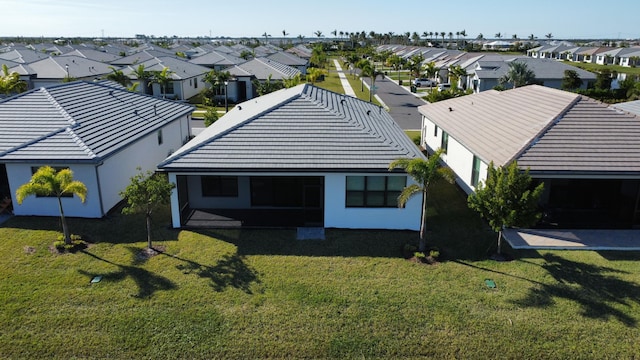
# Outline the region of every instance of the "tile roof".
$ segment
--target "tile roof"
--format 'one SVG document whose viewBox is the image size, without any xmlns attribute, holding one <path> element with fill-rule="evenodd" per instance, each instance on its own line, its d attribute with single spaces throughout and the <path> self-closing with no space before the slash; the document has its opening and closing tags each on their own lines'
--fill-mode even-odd
<svg viewBox="0 0 640 360">
<path fill-rule="evenodd" d="M 159 165 L 160 169 L 171 171 L 331 171 L 385 171 L 392 160 L 405 157 L 423 157 L 418 148 L 404 133 L 386 111 L 372 104 L 307 84 L 303 84 L 289 89 L 284 89 L 240 104 Z"/>
<path fill-rule="evenodd" d="M 176 80 L 189 79 L 206 73 L 210 71 L 209 68 L 202 66 L 180 59 L 168 56 L 154 58 L 147 61 L 126 67 L 122 70 L 124 74 L 131 78 L 135 78 L 134 72 L 140 65 L 144 66 L 145 71 L 162 71 L 163 69 L 168 67 L 171 72 L 170 75 L 171 79 Z"/>
<path fill-rule="evenodd" d="M 235 66 L 225 69 L 225 71 L 229 71 L 232 76 L 254 76 L 259 80 L 266 80 L 271 75 L 273 80 L 281 80 L 291 78 L 300 73 L 299 69 L 265 58 L 256 58 Z"/>
<path fill-rule="evenodd" d="M 301 58 L 297 55 L 280 51 L 281 52 L 274 53 L 266 57 L 269 59 L 289 66 L 303 66 L 307 65 L 309 61 L 306 59 Z"/>
<path fill-rule="evenodd" d="M 214 50 L 210 52 L 192 59 L 188 61 L 194 64 L 211 67 L 216 66 L 231 66 L 239 64 L 246 62 L 246 60 L 228 53 L 220 52 Z"/>
<path fill-rule="evenodd" d="M 69 56 L 56 56 L 29 63 L 27 67 L 22 67 L 29 70 L 31 74 L 36 74 L 38 79 L 63 79 L 68 75 L 74 78 L 82 78 L 99 77 L 112 72 L 108 64 L 73 55 Z"/>
<path fill-rule="evenodd" d="M 92 49 L 78 49 L 59 55 L 63 57 L 74 55 L 96 61 L 103 62 L 107 63 L 121 58 L 123 57 L 117 54 L 100 51 Z"/>
<path fill-rule="evenodd" d="M 492 90 L 421 106 L 418 111 L 488 164 L 492 160 L 498 167 L 516 159 L 521 167 L 529 167 L 532 172 L 640 172 L 640 118 L 581 95 L 537 85 L 532 85 L 501 92 Z"/>
<path fill-rule="evenodd" d="M 182 103 L 164 100 L 127 91 L 118 86 L 111 86 L 106 82 L 95 83 L 78 81 L 29 91 L 0 102 L 0 161 L 32 161 L 67 162 L 71 161 L 96 163 L 120 149 L 174 120 L 191 112 L 193 107 Z"/>
</svg>

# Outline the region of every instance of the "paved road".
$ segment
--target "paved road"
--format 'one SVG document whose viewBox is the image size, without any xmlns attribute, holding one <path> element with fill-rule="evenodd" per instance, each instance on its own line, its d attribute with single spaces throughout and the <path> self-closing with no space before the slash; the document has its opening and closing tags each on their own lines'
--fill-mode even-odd
<svg viewBox="0 0 640 360">
<path fill-rule="evenodd" d="M 389 113 L 392 117 L 399 125 L 404 130 L 419 130 L 421 126 L 421 116 L 417 109 L 417 107 L 426 103 L 425 101 L 417 97 L 399 85 L 394 81 L 387 78 L 382 79 L 378 78 L 375 83 L 377 90 L 377 94 L 389 109 Z M 365 82 L 370 84 L 369 80 L 365 78 Z"/>
</svg>

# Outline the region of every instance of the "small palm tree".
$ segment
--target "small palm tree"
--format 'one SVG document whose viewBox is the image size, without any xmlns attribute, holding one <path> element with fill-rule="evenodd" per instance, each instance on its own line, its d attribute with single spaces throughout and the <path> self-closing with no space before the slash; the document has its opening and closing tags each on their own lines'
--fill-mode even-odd
<svg viewBox="0 0 640 360">
<path fill-rule="evenodd" d="M 523 62 L 513 61 L 509 63 L 509 70 L 504 76 L 499 79 L 500 84 L 511 83 L 514 88 L 526 85 L 532 83 L 535 79 L 535 72 L 528 68 L 527 64 Z"/>
<path fill-rule="evenodd" d="M 409 159 L 407 158 L 397 159 L 390 163 L 389 170 L 398 168 L 403 169 L 414 179 L 415 183 L 405 187 L 398 198 L 398 206 L 403 207 L 410 198 L 417 194 L 422 194 L 422 213 L 421 218 L 419 252 L 425 252 L 427 240 L 426 235 L 427 203 L 428 187 L 435 181 L 439 179 L 443 179 L 453 184 L 455 177 L 453 172 L 450 168 L 441 166 L 440 162 L 440 158 L 444 150 L 439 148 L 435 153 L 429 156 L 427 160 L 420 158 Z"/>
<path fill-rule="evenodd" d="M 160 84 L 162 96 L 164 99 L 166 96 L 166 88 L 171 80 L 171 76 L 172 72 L 168 67 L 164 67 L 161 71 L 154 71 L 149 84 L 150 86 L 154 83 Z"/>
<path fill-rule="evenodd" d="M 71 238 L 66 221 L 61 198 L 66 195 L 77 195 L 84 204 L 86 198 L 87 188 L 82 182 L 73 180 L 73 172 L 67 168 L 57 171 L 53 168 L 49 166 L 42 166 L 32 176 L 30 182 L 22 185 L 16 190 L 16 200 L 20 205 L 26 197 L 33 195 L 40 196 L 57 196 L 65 244 L 71 244 Z"/>
<path fill-rule="evenodd" d="M 122 70 L 109 66 L 109 67 L 112 71 L 113 72 L 105 76 L 105 79 L 113 81 L 125 87 L 129 86 L 131 84 L 131 80 L 124 74 Z"/>
<path fill-rule="evenodd" d="M 0 94 L 9 95 L 23 92 L 27 90 L 27 83 L 20 80 L 19 75 L 17 72 L 10 73 L 6 64 L 2 64 L 2 74 L 0 74 Z"/>
<path fill-rule="evenodd" d="M 140 88 L 144 89 L 145 94 L 148 87 L 148 81 L 151 79 L 152 75 L 150 72 L 146 71 L 145 66 L 141 64 L 137 66 L 131 74 L 135 75 L 138 80 L 140 84 Z"/>
</svg>

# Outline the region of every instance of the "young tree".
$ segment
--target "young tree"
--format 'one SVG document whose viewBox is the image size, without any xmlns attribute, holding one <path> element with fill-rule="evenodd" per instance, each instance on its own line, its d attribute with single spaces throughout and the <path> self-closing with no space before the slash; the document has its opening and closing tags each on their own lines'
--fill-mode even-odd
<svg viewBox="0 0 640 360">
<path fill-rule="evenodd" d="M 216 108 L 212 108 L 214 109 L 209 109 L 205 112 L 204 117 L 204 123 L 205 127 L 209 127 L 211 125 L 219 119 L 219 116 Z"/>
<path fill-rule="evenodd" d="M 62 202 L 62 197 L 66 195 L 75 195 L 84 203 L 87 192 L 87 188 L 82 182 L 73 180 L 73 172 L 67 168 L 57 171 L 53 168 L 49 166 L 42 166 L 32 176 L 30 182 L 22 185 L 16 190 L 16 200 L 20 205 L 26 197 L 33 195 L 40 196 L 53 196 L 57 197 L 65 244 L 71 244 L 71 238 L 64 213 Z"/>
<path fill-rule="evenodd" d="M 501 255 L 501 246 L 502 230 L 507 227 L 521 227 L 533 225 L 541 217 L 538 208 L 538 201 L 544 189 L 544 182 L 532 189 L 532 179 L 527 168 L 523 173 L 518 167 L 517 162 L 513 161 L 508 166 L 495 168 L 492 161 L 489 166 L 486 182 L 481 182 L 474 193 L 468 197 L 468 206 L 477 212 L 488 221 L 491 228 L 498 233 L 497 246 L 497 253 Z"/>
<path fill-rule="evenodd" d="M 129 86 L 131 84 L 131 80 L 124 74 L 122 70 L 117 69 L 111 66 L 108 67 L 113 71 L 105 77 L 108 81 L 109 80 L 113 81 L 125 87 Z"/>
<path fill-rule="evenodd" d="M 522 86 L 533 83 L 535 79 L 535 74 L 533 70 L 529 69 L 526 63 L 517 61 L 513 61 L 509 63 L 509 70 L 504 76 L 499 79 L 499 83 L 503 85 L 507 83 L 511 83 L 514 88 Z"/>
<path fill-rule="evenodd" d="M 147 93 L 148 83 L 152 76 L 151 72 L 146 71 L 145 67 L 143 64 L 139 64 L 137 68 L 135 68 L 132 74 L 136 76 L 137 79 L 140 86 L 144 93 Z"/>
<path fill-rule="evenodd" d="M 565 70 L 564 72 L 564 76 L 562 80 L 561 87 L 564 90 L 573 90 L 577 89 L 581 87 L 583 83 L 583 81 L 575 70 Z"/>
<path fill-rule="evenodd" d="M 151 227 L 152 213 L 161 206 L 168 204 L 175 184 L 169 182 L 165 174 L 155 173 L 151 171 L 143 172 L 138 167 L 139 173 L 131 178 L 130 184 L 119 194 L 126 200 L 127 206 L 121 211 L 125 214 L 132 214 L 141 213 L 145 214 L 148 248 L 152 249 Z"/>
<path fill-rule="evenodd" d="M 270 74 L 267 79 L 267 80 L 263 82 L 256 79 L 252 82 L 259 96 L 265 95 L 278 90 L 282 89 L 284 85 L 282 81 L 272 81 L 272 75 Z"/>
<path fill-rule="evenodd" d="M 153 71 L 149 84 L 150 87 L 154 82 L 160 85 L 162 97 L 165 98 L 166 96 L 166 88 L 171 81 L 171 74 L 173 73 L 168 67 L 164 67 L 161 71 Z"/>
<path fill-rule="evenodd" d="M 283 84 L 285 88 L 290 88 L 299 85 L 301 82 L 301 78 L 300 73 L 297 73 L 295 76 L 283 79 Z"/>
<path fill-rule="evenodd" d="M 307 68 L 306 80 L 309 82 L 313 85 L 317 81 L 324 75 L 326 74 L 326 70 L 318 68 L 312 67 Z"/>
<path fill-rule="evenodd" d="M 404 169 L 413 179 L 416 183 L 405 187 L 398 198 L 398 206 L 403 207 L 410 198 L 419 193 L 422 194 L 422 213 L 421 218 L 419 252 L 425 252 L 427 242 L 426 235 L 427 204 L 428 186 L 438 179 L 444 179 L 452 184 L 456 176 L 450 168 L 441 166 L 440 159 L 443 149 L 439 149 L 426 160 L 419 158 L 411 159 L 405 158 L 394 160 L 389 166 L 389 171 L 398 168 Z"/>
<path fill-rule="evenodd" d="M 0 74 L 0 94 L 8 95 L 15 94 L 23 92 L 27 90 L 27 83 L 19 79 L 19 73 L 15 72 L 10 73 L 6 64 L 2 64 L 2 74 Z"/>
</svg>

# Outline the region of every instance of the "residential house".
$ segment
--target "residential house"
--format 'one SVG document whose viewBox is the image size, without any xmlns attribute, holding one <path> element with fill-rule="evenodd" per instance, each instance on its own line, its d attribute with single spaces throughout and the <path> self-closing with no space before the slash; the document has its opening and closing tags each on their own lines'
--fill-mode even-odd
<svg viewBox="0 0 640 360">
<path fill-rule="evenodd" d="M 138 173 L 138 167 L 144 171 L 155 170 L 157 164 L 184 144 L 190 137 L 189 119 L 193 108 L 189 105 L 138 94 L 127 91 L 118 86 L 110 86 L 108 82 L 84 82 L 80 81 L 31 90 L 0 102 L 0 126 L 3 130 L 0 134 L 0 189 L 7 189 L 13 201 L 15 215 L 55 216 L 59 214 L 57 199 L 48 197 L 32 197 L 25 199 L 21 206 L 15 203 L 15 192 L 18 187 L 29 181 L 32 175 L 39 167 L 47 165 L 56 168 L 70 168 L 74 173 L 74 178 L 84 183 L 89 190 L 84 204 L 76 197 L 62 197 L 65 215 L 75 217 L 100 218 L 122 200 L 119 193 L 128 185 L 132 176 Z"/>
<path fill-rule="evenodd" d="M 309 60 L 301 58 L 293 54 L 280 51 L 267 56 L 266 58 L 291 67 L 298 69 L 302 75 L 306 75 L 307 69 L 309 64 Z"/>
<path fill-rule="evenodd" d="M 220 52 L 214 50 L 207 53 L 197 57 L 191 59 L 189 62 L 198 65 L 207 67 L 215 70 L 220 71 L 231 66 L 237 65 L 246 62 L 247 60 L 241 58 L 228 53 Z"/>
<path fill-rule="evenodd" d="M 177 184 L 171 200 L 173 227 L 194 226 L 202 221 L 208 224 L 229 222 L 244 226 L 300 226 L 307 225 L 338 228 L 418 230 L 420 226 L 421 195 L 411 199 L 404 208 L 397 208 L 397 198 L 401 190 L 412 181 L 404 171 L 388 171 L 389 163 L 398 158 L 425 158 L 386 111 L 376 105 L 307 84 L 303 84 L 289 89 L 284 89 L 241 103 L 160 164 L 158 169 L 169 174 L 169 180 Z"/>
<path fill-rule="evenodd" d="M 147 83 L 146 86 L 142 85 L 138 86 L 137 91 L 159 97 L 182 100 L 187 100 L 197 95 L 201 92 L 205 85 L 203 81 L 205 75 L 210 69 L 181 59 L 169 56 L 164 56 L 151 59 L 141 63 L 125 67 L 122 72 L 133 80 L 138 80 L 134 73 L 141 64 L 147 72 L 161 72 L 163 69 L 168 68 L 170 80 L 164 89 L 157 83 Z"/>
<path fill-rule="evenodd" d="M 446 152 L 441 159 L 457 174 L 457 182 L 465 192 L 470 193 L 486 178 L 488 165 L 492 162 L 497 166 L 504 166 L 516 160 L 522 169 L 528 169 L 536 182 L 544 182 L 545 189 L 540 205 L 545 215 L 538 226 L 561 228 L 632 228 L 640 225 L 640 117 L 578 94 L 536 85 L 530 85 L 502 92 L 491 90 L 422 106 L 418 108 L 422 116 L 422 143 L 430 152 L 442 147 Z"/>
<path fill-rule="evenodd" d="M 565 71 L 570 70 L 575 71 L 583 82 L 581 88 L 586 89 L 589 83 L 596 81 L 596 75 L 592 73 L 570 65 L 563 62 L 547 59 L 539 59 L 521 56 L 523 57 L 512 57 L 508 59 L 493 57 L 484 57 L 466 68 L 468 74 L 466 86 L 474 90 L 476 93 L 492 89 L 500 84 L 500 79 L 504 77 L 510 70 L 509 64 L 516 61 L 526 64 L 528 69 L 532 70 L 535 75 L 536 82 L 547 87 L 560 89 L 562 85 L 562 81 L 565 76 Z M 503 85 L 508 88 L 512 87 L 512 84 L 507 83 Z"/>
<path fill-rule="evenodd" d="M 27 82 L 30 89 L 49 86 L 61 83 L 68 79 L 82 80 L 91 81 L 100 79 L 113 71 L 108 64 L 73 55 L 68 56 L 56 56 L 50 57 L 27 64 L 20 65 L 9 70 L 18 72 L 23 80 Z"/>
<path fill-rule="evenodd" d="M 59 55 L 63 57 L 68 56 L 76 56 L 81 57 L 100 62 L 106 63 L 110 63 L 117 60 L 123 58 L 119 54 L 106 52 L 88 48 L 84 48 L 82 49 L 77 49 L 68 52 L 61 55 Z"/>
<path fill-rule="evenodd" d="M 282 64 L 276 61 L 265 58 L 256 58 L 246 62 L 224 69 L 224 71 L 228 71 L 234 78 L 228 85 L 228 98 L 235 102 L 240 102 L 258 96 L 257 92 L 253 83 L 254 80 L 262 82 L 269 80 L 274 81 L 281 81 L 288 78 L 292 78 L 301 72 L 296 68 Z"/>
</svg>

